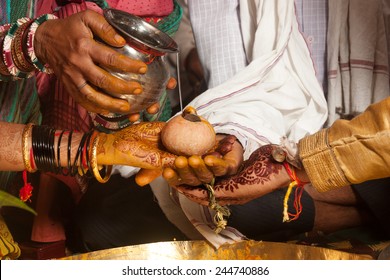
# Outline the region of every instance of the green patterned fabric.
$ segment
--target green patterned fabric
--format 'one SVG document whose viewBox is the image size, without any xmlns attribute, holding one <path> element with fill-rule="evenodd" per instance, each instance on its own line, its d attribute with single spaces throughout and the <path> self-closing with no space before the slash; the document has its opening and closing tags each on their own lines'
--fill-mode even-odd
<svg viewBox="0 0 390 280">
<path fill-rule="evenodd" d="M 41 122 L 41 116 L 40 107 L 37 90 L 35 84 L 35 79 L 30 79 L 26 80 L 23 80 L 11 82 L 0 82 L 0 120 L 12 123 L 16 123 L 25 124 L 31 122 L 38 124 Z M 9 188 L 16 174 L 15 172 L 0 172 L 0 188 L 7 191 Z"/>
<path fill-rule="evenodd" d="M 24 124 L 30 122 L 37 123 L 41 123 L 41 115 L 35 77 L 30 79 L 25 79 L 14 81 L 0 81 L 0 120 L 12 123 L 19 123 Z M 12 23 L 18 19 L 27 16 L 33 18 L 35 0 L 0 0 L 1 24 Z M 20 249 L 18 245 L 13 239 L 12 235 L 0 214 L 0 259 L 17 259 L 20 255 Z M 0 188 L 6 191 L 10 191 L 17 173 L 15 172 L 0 172 Z"/>
<path fill-rule="evenodd" d="M 31 17 L 33 17 L 34 11 L 35 1 L 29 0 L 11 0 L 12 3 L 11 8 L 12 6 L 11 13 L 11 22 L 15 22 L 18 19 L 26 16 Z"/>
<path fill-rule="evenodd" d="M 24 124 L 29 122 L 40 123 L 41 119 L 40 108 L 35 77 L 28 79 L 24 79 L 13 81 L 0 81 L 0 120 L 12 123 L 19 123 Z M 12 1 L 8 0 L 0 0 L 1 19 L 2 24 L 15 22 L 19 18 L 27 16 L 28 17 L 33 17 L 33 15 L 35 0 L 16 0 Z M 0 172 L 0 188 L 4 190 L 8 190 L 10 184 L 16 174 L 15 172 Z"/>
<path fill-rule="evenodd" d="M 174 0 L 174 9 L 171 14 L 159 21 L 155 26 L 162 31 L 168 34 L 169 36 L 173 36 L 177 31 L 179 27 L 183 12 L 181 6 Z M 160 107 L 163 108 L 159 113 L 155 115 L 151 115 L 145 112 L 143 115 L 144 119 L 149 121 L 153 121 L 157 120 L 161 121 L 165 121 L 169 120 L 172 115 L 172 111 L 171 104 L 166 90 L 160 99 Z"/>
<path fill-rule="evenodd" d="M 1 22 L 2 25 L 7 23 L 11 23 L 16 21 L 18 19 L 26 16 L 29 17 L 33 17 L 34 14 L 35 0 L 0 0 Z"/>
<path fill-rule="evenodd" d="M 175 1 L 174 2 L 174 9 L 170 15 L 166 17 L 159 21 L 156 25 L 160 30 L 166 33 L 171 36 L 173 36 L 177 31 L 179 27 L 183 12 L 183 10 L 179 4 Z"/>
</svg>

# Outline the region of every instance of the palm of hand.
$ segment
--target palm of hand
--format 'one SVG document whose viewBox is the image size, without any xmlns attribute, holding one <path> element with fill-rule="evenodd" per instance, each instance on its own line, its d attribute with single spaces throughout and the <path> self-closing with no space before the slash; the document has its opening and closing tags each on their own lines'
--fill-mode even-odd
<svg viewBox="0 0 390 280">
<path fill-rule="evenodd" d="M 168 184 L 174 187 L 185 184 L 191 186 L 196 186 L 211 182 L 216 177 L 234 174 L 238 169 L 242 162 L 243 152 L 242 147 L 235 137 L 230 135 L 218 135 L 218 144 L 215 150 L 203 156 L 191 156 L 187 158 L 183 156 L 180 156 L 176 158 L 174 166 L 171 168 L 166 168 L 163 173 L 163 177 L 167 180 Z"/>
<path fill-rule="evenodd" d="M 216 199 L 220 205 L 237 204 L 243 204 L 249 201 L 272 191 L 280 187 L 279 182 L 277 178 L 283 169 L 282 165 L 272 160 L 272 151 L 274 150 L 274 146 L 270 145 L 265 145 L 256 150 L 244 164 L 242 168 L 239 172 L 232 176 L 218 179 L 214 185 L 214 194 Z M 208 192 L 202 187 L 191 188 L 184 186 L 177 186 L 178 191 L 182 193 L 195 202 L 205 205 L 209 204 Z"/>
</svg>

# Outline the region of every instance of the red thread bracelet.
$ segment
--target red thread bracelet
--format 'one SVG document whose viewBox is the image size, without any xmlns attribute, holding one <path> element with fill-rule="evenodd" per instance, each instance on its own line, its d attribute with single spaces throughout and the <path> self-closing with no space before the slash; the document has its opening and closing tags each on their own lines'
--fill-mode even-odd
<svg viewBox="0 0 390 280">
<path fill-rule="evenodd" d="M 292 221 L 298 219 L 300 214 L 301 214 L 302 210 L 301 198 L 304 190 L 304 185 L 308 183 L 309 182 L 306 182 L 300 181 L 295 172 L 295 169 L 291 166 L 290 168 L 290 164 L 286 162 L 282 162 L 292 182 L 289 185 L 285 196 L 283 206 L 284 204 L 283 215 L 283 222 L 287 222 Z M 296 186 L 295 191 L 294 206 L 295 210 L 295 214 L 291 213 L 288 212 L 288 200 L 292 190 Z"/>
</svg>

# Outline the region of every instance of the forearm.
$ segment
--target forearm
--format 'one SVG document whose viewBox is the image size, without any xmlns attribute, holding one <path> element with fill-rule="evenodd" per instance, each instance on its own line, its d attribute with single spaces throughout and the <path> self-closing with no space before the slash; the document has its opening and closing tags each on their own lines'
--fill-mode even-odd
<svg viewBox="0 0 390 280">
<path fill-rule="evenodd" d="M 0 146 L 0 164 L 1 170 L 6 171 L 6 170 L 13 171 L 19 171 L 24 169 L 24 167 L 21 146 L 22 148 L 22 134 L 24 125 L 14 124 L 4 122 L 0 122 L 0 129 L 2 132 L 1 140 L 2 144 Z"/>
<path fill-rule="evenodd" d="M 330 128 L 322 130 L 315 134 L 304 138 L 299 143 L 299 154 L 306 172 L 311 182 L 316 189 L 320 191 L 324 191 L 377 178 L 388 177 L 390 172 L 390 113 L 390 99 L 388 98 L 382 102 L 372 105 L 362 114 L 350 121 L 344 120 L 337 120 Z"/>
<path fill-rule="evenodd" d="M 0 130 L 2 133 L 2 144 L 0 147 L 0 169 L 4 171 L 21 171 L 26 168 L 23 157 L 23 137 L 26 137 L 26 149 L 31 152 L 32 148 L 32 140 L 31 133 L 24 135 L 23 134 L 26 125 L 9 123 L 5 122 L 0 122 Z M 83 133 L 73 132 L 71 136 L 70 142 L 69 141 L 69 131 L 61 136 L 60 149 L 60 165 L 63 167 L 67 167 L 69 162 L 68 153 L 68 148 L 70 144 L 70 161 L 73 165 L 77 152 Z M 56 131 L 54 138 L 53 149 L 56 153 L 58 150 L 59 138 L 62 131 Z M 55 163 L 57 163 L 57 157 L 55 157 Z"/>
</svg>

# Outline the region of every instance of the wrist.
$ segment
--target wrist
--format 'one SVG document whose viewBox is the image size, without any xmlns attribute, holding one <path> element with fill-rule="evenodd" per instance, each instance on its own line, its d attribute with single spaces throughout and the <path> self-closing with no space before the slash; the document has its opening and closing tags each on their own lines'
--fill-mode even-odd
<svg viewBox="0 0 390 280">
<path fill-rule="evenodd" d="M 50 14 L 45 14 L 35 19 L 31 25 L 29 29 L 27 46 L 28 50 L 28 54 L 32 63 L 39 71 L 50 74 L 53 72 L 47 64 L 47 60 L 43 45 L 48 44 L 47 39 L 49 37 L 46 30 L 50 30 L 48 20 L 58 19 L 56 15 Z"/>
<path fill-rule="evenodd" d="M 298 219 L 302 210 L 301 198 L 304 190 L 304 185 L 308 183 L 308 181 L 301 181 L 298 177 L 294 166 L 290 165 L 286 160 L 283 163 L 285 169 L 289 176 L 291 181 L 288 186 L 284 199 L 283 206 L 283 222 L 287 222 L 289 221 Z M 294 195 L 294 202 L 293 204 L 295 209 L 295 213 L 289 212 L 288 207 L 288 201 L 292 192 Z"/>
<path fill-rule="evenodd" d="M 96 154 L 97 164 L 100 165 L 110 165 L 117 164 L 113 162 L 115 158 L 114 151 L 114 143 L 115 139 L 114 135 L 101 132 L 98 132 L 96 136 L 100 137 L 99 138 L 97 143 L 96 144 Z"/>
<path fill-rule="evenodd" d="M 280 175 L 279 181 L 280 181 L 278 189 L 280 189 L 284 188 L 290 184 L 291 182 L 291 178 L 285 167 L 283 167 L 281 173 L 281 177 Z"/>
<path fill-rule="evenodd" d="M 296 175 L 299 180 L 299 181 L 304 182 L 310 182 L 310 180 L 308 176 L 303 167 L 299 169 L 297 167 L 296 170 Z"/>
<path fill-rule="evenodd" d="M 32 45 L 33 50 L 29 50 L 35 52 L 35 57 L 41 61 L 46 61 L 44 53 L 44 46 L 43 48 L 45 37 L 45 25 L 48 23 L 44 23 L 39 26 L 35 26 L 35 31 L 31 31 L 29 38 L 30 42 L 28 42 L 28 46 L 31 47 Z"/>
</svg>

